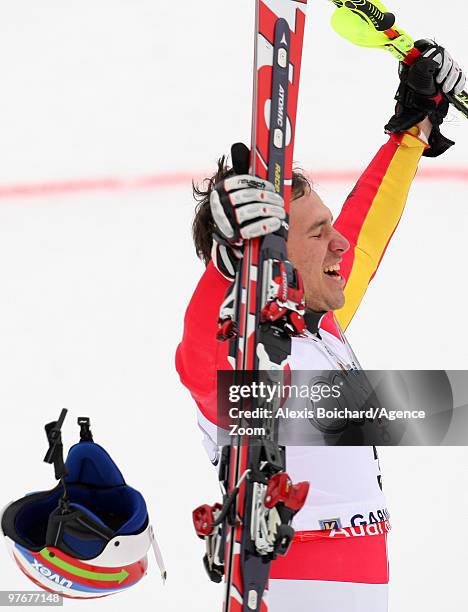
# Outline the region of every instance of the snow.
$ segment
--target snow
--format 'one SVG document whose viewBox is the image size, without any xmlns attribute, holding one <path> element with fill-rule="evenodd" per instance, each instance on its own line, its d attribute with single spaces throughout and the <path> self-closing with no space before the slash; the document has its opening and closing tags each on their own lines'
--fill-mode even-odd
<svg viewBox="0 0 468 612">
<path fill-rule="evenodd" d="M 193 403 L 176 376 L 172 357 L 181 333 L 184 309 L 203 268 L 194 255 L 189 232 L 193 211 L 190 180 L 183 177 L 172 186 L 139 188 L 123 182 L 169 172 L 198 175 L 208 171 L 235 140 L 249 141 L 253 2 L 156 3 L 145 0 L 105 0 L 92 4 L 44 0 L 38 5 L 19 0 L 4 10 L 0 52 L 2 87 L 0 193 L 0 400 L 2 415 L 0 507 L 25 493 L 53 486 L 52 469 L 41 462 L 45 451 L 44 423 L 56 418 L 64 405 L 70 410 L 63 433 L 67 445 L 77 440 L 76 417 L 90 415 L 96 440 L 109 450 L 131 485 L 144 492 L 168 568 L 168 583 L 162 588 L 154 559 L 147 578 L 138 586 L 113 598 L 86 604 L 91 608 L 181 610 L 219 610 L 222 587 L 210 584 L 201 565 L 203 546 L 191 529 L 191 511 L 197 504 L 218 500 L 216 475 L 206 460 L 196 425 Z M 463 271 L 467 229 L 466 182 L 426 179 L 415 181 L 405 215 L 369 292 L 349 331 L 349 339 L 367 368 L 468 369 L 464 316 L 467 292 Z M 391 611 L 459 609 L 464 601 L 466 534 L 455 528 L 467 517 L 466 448 L 381 449 L 381 462 L 394 528 L 391 538 L 392 582 Z M 337 38 L 327 25 L 330 6 L 313 1 L 307 26 L 295 158 L 309 171 L 362 169 L 385 138 L 381 128 L 391 113 L 397 81 L 394 59 L 384 53 L 356 48 Z M 438 37 L 465 66 L 465 4 L 458 0 L 445 3 L 395 0 L 391 7 L 409 32 Z M 2 187 L 107 177 L 121 180 L 114 188 L 38 194 L 25 197 L 2 194 Z M 467 167 L 468 122 L 454 112 L 443 131 L 458 144 L 440 160 L 424 159 L 423 169 Z M 30 585 L 3 552 L 0 556 L 0 589 L 30 589 Z M 336 214 L 353 183 L 318 181 L 317 189 Z M 67 601 L 68 610 L 77 610 L 82 604 Z"/>
</svg>

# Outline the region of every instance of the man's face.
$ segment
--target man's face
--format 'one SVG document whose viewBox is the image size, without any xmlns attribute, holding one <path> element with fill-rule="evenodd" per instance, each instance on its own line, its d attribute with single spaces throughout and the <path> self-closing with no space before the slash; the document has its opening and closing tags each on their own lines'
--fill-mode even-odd
<svg viewBox="0 0 468 612">
<path fill-rule="evenodd" d="M 339 273 L 339 266 L 343 255 L 348 249 L 350 245 L 346 238 L 333 228 L 331 211 L 323 204 L 320 198 L 315 192 L 311 192 L 291 202 L 288 242 L 287 246 L 289 259 L 298 270 L 301 275 L 304 285 L 307 308 L 318 312 L 340 309 L 344 303 L 344 280 Z"/>
</svg>

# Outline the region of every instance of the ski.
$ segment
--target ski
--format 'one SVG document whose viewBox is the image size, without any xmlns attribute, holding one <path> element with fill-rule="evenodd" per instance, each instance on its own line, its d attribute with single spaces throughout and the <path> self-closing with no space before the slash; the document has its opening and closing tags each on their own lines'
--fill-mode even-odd
<svg viewBox="0 0 468 612">
<path fill-rule="evenodd" d="M 285 470 L 285 449 L 277 444 L 274 419 L 257 421 L 265 433 L 257 436 L 239 436 L 223 449 L 219 475 L 224 504 L 204 505 L 194 511 L 193 516 L 196 533 L 206 541 L 205 566 L 211 579 L 218 582 L 225 580 L 224 612 L 268 611 L 267 596 L 270 565 L 277 555 L 286 553 L 293 539 L 292 518 L 306 501 L 309 483 L 293 485 Z M 282 381 L 287 372 L 292 336 L 304 331 L 304 300 L 302 280 L 287 258 L 287 219 L 280 231 L 262 238 L 245 241 L 243 258 L 234 283 L 234 308 L 220 313 L 220 339 L 231 337 L 230 351 L 234 384 L 249 384 L 256 376 L 274 384 Z M 249 172 L 255 185 L 264 180 L 270 180 L 284 199 L 286 212 L 289 213 L 292 184 L 293 153 L 302 51 L 307 0 L 256 0 L 252 124 L 250 158 L 246 146 L 234 145 L 232 152 L 233 164 L 238 175 Z M 255 409 L 260 400 L 249 400 L 248 409 Z"/>
</svg>

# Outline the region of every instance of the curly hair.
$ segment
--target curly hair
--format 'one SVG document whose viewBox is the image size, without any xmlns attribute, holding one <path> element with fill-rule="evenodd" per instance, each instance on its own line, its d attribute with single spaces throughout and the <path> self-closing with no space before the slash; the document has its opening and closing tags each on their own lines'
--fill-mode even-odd
<svg viewBox="0 0 468 612">
<path fill-rule="evenodd" d="M 215 230 L 215 226 L 210 207 L 210 195 L 215 185 L 226 178 L 234 175 L 234 170 L 227 164 L 227 156 L 223 155 L 217 162 L 217 172 L 210 178 L 205 178 L 201 184 L 196 184 L 192 181 L 193 195 L 196 202 L 195 214 L 192 226 L 192 234 L 197 255 L 207 266 L 211 258 L 212 235 Z M 303 171 L 299 169 L 294 169 L 292 177 L 292 200 L 297 199 L 309 193 L 312 189 L 311 183 Z"/>
</svg>

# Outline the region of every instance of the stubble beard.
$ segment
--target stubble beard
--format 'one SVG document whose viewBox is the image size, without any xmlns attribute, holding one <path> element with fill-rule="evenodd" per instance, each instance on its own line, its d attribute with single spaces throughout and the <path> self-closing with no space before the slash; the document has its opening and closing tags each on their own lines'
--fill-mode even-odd
<svg viewBox="0 0 468 612">
<path fill-rule="evenodd" d="M 343 293 L 335 298 L 331 298 L 327 299 L 324 296 L 321 300 L 317 300 L 316 296 L 312 295 L 306 293 L 306 307 L 311 310 L 315 312 L 326 312 L 338 310 L 344 306 L 345 300 Z"/>
</svg>

